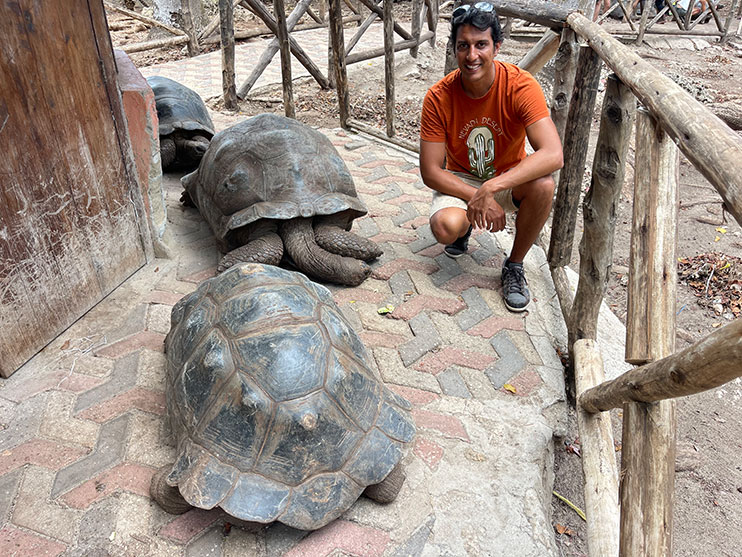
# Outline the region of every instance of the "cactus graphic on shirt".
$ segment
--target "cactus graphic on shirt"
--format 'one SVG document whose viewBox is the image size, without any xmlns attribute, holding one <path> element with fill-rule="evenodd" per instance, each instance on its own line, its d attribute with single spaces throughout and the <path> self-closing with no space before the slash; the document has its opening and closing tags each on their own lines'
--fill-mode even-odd
<svg viewBox="0 0 742 557">
<path fill-rule="evenodd" d="M 495 157 L 494 140 L 491 130 L 485 126 L 478 126 L 471 131 L 467 139 L 468 152 L 470 167 L 470 172 L 482 179 L 488 179 L 495 175 L 496 171 L 493 165 Z"/>
</svg>

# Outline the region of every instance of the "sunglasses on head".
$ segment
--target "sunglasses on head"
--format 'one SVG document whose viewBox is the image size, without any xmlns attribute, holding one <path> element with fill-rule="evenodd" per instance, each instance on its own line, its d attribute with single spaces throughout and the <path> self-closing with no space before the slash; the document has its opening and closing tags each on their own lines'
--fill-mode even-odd
<svg viewBox="0 0 742 557">
<path fill-rule="evenodd" d="M 455 18 L 461 16 L 469 11 L 470 7 L 478 11 L 489 13 L 494 11 L 494 5 L 488 2 L 478 2 L 474 4 L 464 4 L 456 8 L 452 13 L 452 17 Z"/>
</svg>

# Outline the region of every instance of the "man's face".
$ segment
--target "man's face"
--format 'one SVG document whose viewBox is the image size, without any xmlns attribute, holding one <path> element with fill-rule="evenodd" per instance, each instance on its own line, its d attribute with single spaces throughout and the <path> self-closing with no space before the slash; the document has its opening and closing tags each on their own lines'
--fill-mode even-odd
<svg viewBox="0 0 742 557">
<path fill-rule="evenodd" d="M 458 65 L 463 79 L 466 85 L 477 85 L 489 87 L 494 80 L 494 70 L 493 61 L 500 48 L 500 44 L 494 45 L 490 29 L 482 31 L 471 25 L 464 24 L 457 31 L 457 38 L 455 48 Z"/>
</svg>

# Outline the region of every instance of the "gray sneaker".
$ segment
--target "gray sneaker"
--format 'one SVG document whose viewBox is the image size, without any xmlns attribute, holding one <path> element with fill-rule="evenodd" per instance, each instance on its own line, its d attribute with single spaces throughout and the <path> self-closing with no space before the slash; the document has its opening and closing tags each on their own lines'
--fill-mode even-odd
<svg viewBox="0 0 742 557">
<path fill-rule="evenodd" d="M 522 263 L 513 263 L 508 260 L 506 260 L 502 267 L 501 282 L 502 280 L 504 302 L 506 306 L 510 311 L 517 312 L 521 312 L 526 309 L 530 301 L 530 295 L 527 284 Z"/>
<path fill-rule="evenodd" d="M 473 227 L 470 226 L 466 234 L 456 240 L 451 244 L 446 245 L 444 249 L 445 254 L 452 258 L 457 258 L 463 255 L 467 252 L 469 239 L 471 235 Z"/>
</svg>

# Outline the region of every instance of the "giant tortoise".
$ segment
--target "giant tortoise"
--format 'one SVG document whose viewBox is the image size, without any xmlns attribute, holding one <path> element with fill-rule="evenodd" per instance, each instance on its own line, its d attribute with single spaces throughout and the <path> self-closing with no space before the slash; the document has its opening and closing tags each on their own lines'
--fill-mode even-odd
<svg viewBox="0 0 742 557">
<path fill-rule="evenodd" d="M 171 329 L 166 338 L 167 370 L 166 396 L 168 413 L 177 443 L 178 461 L 154 474 L 151 487 L 152 496 L 168 512 L 183 512 L 192 506 L 209 509 L 219 506 L 229 514 L 243 520 L 261 522 L 279 521 L 300 529 L 317 529 L 333 520 L 353 504 L 362 492 L 381 503 L 394 500 L 405 479 L 400 462 L 404 445 L 415 435 L 407 401 L 387 388 L 369 366 L 365 346 L 337 308 L 329 291 L 296 272 L 262 264 L 239 264 L 202 283 L 196 291 L 180 300 L 172 310 Z"/>
<path fill-rule="evenodd" d="M 366 214 L 367 210 L 357 196 L 351 175 L 339 154 L 327 137 L 312 128 L 293 119 L 271 114 L 260 114 L 220 132 L 213 138 L 197 170 L 181 179 L 185 190 L 184 201 L 194 203 L 216 235 L 220 250 L 227 253 L 219 263 L 219 272 L 238 262 L 256 262 L 278 265 L 284 257 L 284 245 L 291 263 L 312 278 L 354 286 L 361 283 L 371 271 L 367 263 L 383 253 L 376 244 L 349 231 L 355 218 Z"/>
<path fill-rule="evenodd" d="M 214 126 L 203 100 L 195 91 L 171 79 L 160 76 L 153 76 L 146 79 L 154 93 L 159 124 L 158 129 L 160 141 L 161 163 L 163 170 L 174 168 L 189 169 L 197 167 L 207 148 L 214 133 Z"/>
</svg>

